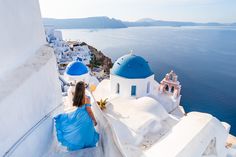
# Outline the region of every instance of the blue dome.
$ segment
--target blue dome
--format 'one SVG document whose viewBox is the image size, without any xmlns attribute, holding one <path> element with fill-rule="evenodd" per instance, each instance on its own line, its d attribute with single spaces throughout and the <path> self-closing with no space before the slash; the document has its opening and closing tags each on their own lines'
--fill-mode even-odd
<svg viewBox="0 0 236 157">
<path fill-rule="evenodd" d="M 143 59 L 142 57 L 134 55 L 135 54 L 127 54 L 129 55 L 125 55 L 118 59 L 114 64 L 111 70 L 111 74 L 116 75 L 127 78 L 134 79 L 140 79 L 148 77 L 152 75 L 153 75 L 153 73 L 150 68 L 148 62 Z"/>
<path fill-rule="evenodd" d="M 66 74 L 75 76 L 82 75 L 88 73 L 88 68 L 82 63 L 78 61 L 75 61 L 71 63 L 67 66 L 66 70 Z"/>
</svg>

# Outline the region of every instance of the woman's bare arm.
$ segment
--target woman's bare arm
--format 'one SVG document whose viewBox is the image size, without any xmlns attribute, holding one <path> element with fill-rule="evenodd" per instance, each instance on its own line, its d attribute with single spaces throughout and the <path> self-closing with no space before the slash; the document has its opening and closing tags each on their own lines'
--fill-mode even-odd
<svg viewBox="0 0 236 157">
<path fill-rule="evenodd" d="M 86 109 L 89 114 L 89 115 L 92 119 L 94 123 L 94 124 L 96 127 L 97 123 L 94 115 L 92 111 L 91 106 L 86 106 Z M 85 97 L 85 104 L 92 104 L 90 102 L 90 98 L 86 96 Z"/>
<path fill-rule="evenodd" d="M 86 106 L 86 109 L 89 115 L 93 121 L 95 126 L 97 125 L 97 123 L 91 108 L 90 106 Z"/>
</svg>

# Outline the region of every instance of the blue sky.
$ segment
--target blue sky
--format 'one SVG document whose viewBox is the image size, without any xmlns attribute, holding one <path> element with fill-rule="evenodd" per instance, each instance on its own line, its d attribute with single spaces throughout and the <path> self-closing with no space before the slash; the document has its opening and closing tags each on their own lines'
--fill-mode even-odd
<svg viewBox="0 0 236 157">
<path fill-rule="evenodd" d="M 134 21 L 143 18 L 150 18 L 164 20 L 186 21 L 201 22 L 236 22 L 236 0 L 39 0 L 41 8 L 41 12 L 43 17 L 57 18 L 78 18 L 96 16 L 105 16 L 112 17 L 124 20 Z"/>
</svg>

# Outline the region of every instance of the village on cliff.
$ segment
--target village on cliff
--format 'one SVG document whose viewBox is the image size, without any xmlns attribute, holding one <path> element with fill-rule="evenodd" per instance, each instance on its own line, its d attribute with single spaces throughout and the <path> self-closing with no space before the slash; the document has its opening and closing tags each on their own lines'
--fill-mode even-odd
<svg viewBox="0 0 236 157">
<path fill-rule="evenodd" d="M 170 69 L 160 83 L 155 80 L 155 75 L 146 60 L 141 56 L 131 53 L 121 56 L 114 63 L 100 51 L 84 42 L 76 41 L 64 41 L 61 32 L 52 26 L 43 26 L 38 0 L 27 0 L 23 2 L 18 0 L 0 1 L 0 18 L 2 22 L 0 26 L 1 42 L 0 50 L 3 54 L 0 58 L 0 127 L 0 156 L 5 157 L 236 157 L 236 138 L 230 134 L 230 124 L 219 120 L 211 114 L 198 112 L 185 112 L 184 107 L 180 104 L 181 98 L 181 83 L 176 73 Z M 71 113 L 72 103 L 72 98 L 75 86 L 78 81 L 86 82 L 86 89 L 85 94 L 89 97 L 92 110 L 97 121 L 96 129 L 100 136 L 99 142 L 95 147 L 83 149 L 76 151 L 69 151 L 58 142 L 56 135 L 54 117 L 61 113 Z"/>
<path fill-rule="evenodd" d="M 106 57 L 102 52 L 83 42 L 75 41 L 63 41 L 61 30 L 55 30 L 53 26 L 45 26 L 46 37 L 49 44 L 54 50 L 58 66 L 58 70 L 61 82 L 61 87 L 64 97 L 64 110 L 69 112 L 71 107 L 72 102 L 73 84 L 79 81 L 84 81 L 88 85 L 88 89 L 93 95 L 95 100 L 111 126 L 116 137 L 114 140 L 121 144 L 120 148 L 125 156 L 131 157 L 142 156 L 164 156 L 168 157 L 181 156 L 185 157 L 189 156 L 216 157 L 221 157 L 231 154 L 235 154 L 235 137 L 229 134 L 230 129 L 230 125 L 224 122 L 221 122 L 210 114 L 195 112 L 185 113 L 184 108 L 180 105 L 181 93 L 181 86 L 177 75 L 171 70 L 159 84 L 154 78 L 154 74 L 145 59 L 132 53 L 122 56 L 113 65 L 110 58 Z"/>
</svg>

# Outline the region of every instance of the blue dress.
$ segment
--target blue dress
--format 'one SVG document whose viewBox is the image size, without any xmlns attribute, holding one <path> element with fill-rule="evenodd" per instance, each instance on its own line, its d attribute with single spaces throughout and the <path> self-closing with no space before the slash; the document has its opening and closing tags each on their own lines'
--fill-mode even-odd
<svg viewBox="0 0 236 157">
<path fill-rule="evenodd" d="M 90 104 L 86 104 L 81 107 L 79 107 L 74 111 L 73 112 L 60 114 L 55 117 L 55 123 L 58 141 L 70 151 L 78 150 L 84 148 L 95 147 L 99 139 L 99 135 L 96 131 L 94 127 L 93 122 L 86 109 L 86 106 L 91 106 Z"/>
</svg>

